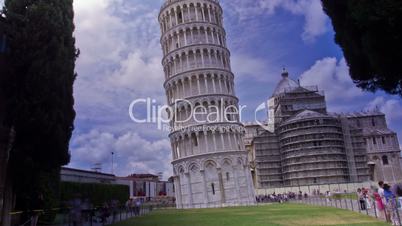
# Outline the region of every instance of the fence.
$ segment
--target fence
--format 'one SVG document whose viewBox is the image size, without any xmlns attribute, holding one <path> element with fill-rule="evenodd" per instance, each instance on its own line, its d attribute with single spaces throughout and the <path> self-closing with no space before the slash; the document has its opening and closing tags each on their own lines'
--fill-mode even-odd
<svg viewBox="0 0 402 226">
<path fill-rule="evenodd" d="M 318 193 L 326 193 L 324 192 L 329 191 L 332 193 L 343 192 L 341 193 L 348 192 L 355 192 L 359 188 L 363 188 L 378 187 L 378 184 L 377 184 L 373 182 L 364 182 L 362 183 L 355 183 L 333 184 L 312 185 L 302 186 L 285 187 L 277 188 L 271 188 L 263 189 L 265 188 L 256 189 L 256 194 L 259 195 L 267 195 L 275 193 L 278 194 L 282 194 L 290 192 L 299 193 L 299 191 L 302 191 L 303 195 L 305 193 L 310 194 L 314 194 L 314 190 Z"/>
<path fill-rule="evenodd" d="M 375 200 L 363 200 L 362 204 L 360 200 L 350 199 L 338 199 L 330 198 L 314 197 L 305 198 L 292 200 L 289 202 L 298 203 L 311 205 L 318 206 L 322 206 L 331 207 L 349 210 L 361 213 L 370 216 L 374 217 L 381 220 L 391 222 L 395 225 L 402 225 L 401 222 L 402 211 L 400 201 L 396 199 L 393 200 L 395 204 L 391 209 L 385 208 L 382 211 L 378 208 Z"/>
<path fill-rule="evenodd" d="M 75 225 L 86 226 L 101 226 L 108 225 L 140 216 L 146 215 L 156 209 L 168 208 L 175 207 L 171 205 L 143 205 L 139 207 L 127 208 L 123 206 L 115 208 L 109 208 L 109 209 L 101 207 L 92 208 L 88 209 L 76 210 L 68 208 L 62 209 L 42 210 L 38 210 L 30 212 L 14 212 L 10 213 L 11 217 L 11 226 L 20 226 L 31 225 L 32 221 L 38 221 L 37 225 L 52 225 L 71 226 Z"/>
</svg>

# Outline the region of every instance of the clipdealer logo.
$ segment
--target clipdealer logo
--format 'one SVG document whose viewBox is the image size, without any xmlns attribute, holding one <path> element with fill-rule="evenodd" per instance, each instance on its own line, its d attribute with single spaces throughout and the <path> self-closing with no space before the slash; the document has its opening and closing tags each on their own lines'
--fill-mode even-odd
<svg viewBox="0 0 402 226">
<path fill-rule="evenodd" d="M 190 101 L 183 99 L 178 99 L 171 105 L 159 105 L 155 99 L 149 98 L 141 98 L 132 101 L 129 106 L 128 112 L 131 120 L 136 123 L 153 123 L 157 124 L 157 128 L 161 130 L 167 130 L 171 131 L 181 129 L 182 125 L 188 124 L 193 122 L 199 124 L 222 123 L 236 123 L 240 122 L 242 113 L 246 106 L 229 105 L 225 106 L 221 105 L 212 105 L 206 106 L 198 104 L 195 105 Z M 181 111 L 184 106 L 186 110 L 184 115 Z M 223 99 L 219 102 L 224 103 Z M 170 122 L 174 121 L 174 123 Z"/>
</svg>

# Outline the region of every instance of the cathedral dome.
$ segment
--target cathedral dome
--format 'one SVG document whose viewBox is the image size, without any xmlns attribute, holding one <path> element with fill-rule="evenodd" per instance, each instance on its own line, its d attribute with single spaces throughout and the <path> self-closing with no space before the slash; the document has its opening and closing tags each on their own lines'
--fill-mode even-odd
<svg viewBox="0 0 402 226">
<path fill-rule="evenodd" d="M 314 118 L 332 118 L 331 116 L 325 115 L 315 111 L 307 110 L 303 110 L 303 111 L 297 114 L 285 122 L 287 123 L 291 123 L 302 120 Z"/>
<path fill-rule="evenodd" d="M 291 91 L 299 87 L 299 84 L 293 80 L 289 78 L 289 76 L 288 72 L 284 69 L 284 70 L 282 73 L 282 78 L 281 80 L 276 87 L 274 91 L 273 96 L 276 96 L 287 91 Z"/>
</svg>

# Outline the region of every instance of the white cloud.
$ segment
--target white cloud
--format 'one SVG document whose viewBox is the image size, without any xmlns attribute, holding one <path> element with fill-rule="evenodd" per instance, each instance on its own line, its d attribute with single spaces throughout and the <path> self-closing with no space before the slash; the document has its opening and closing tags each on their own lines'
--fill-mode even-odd
<svg viewBox="0 0 402 226">
<path fill-rule="evenodd" d="M 115 87 L 124 88 L 129 90 L 139 95 L 149 96 L 153 98 L 158 98 L 164 95 L 163 88 L 163 69 L 160 62 L 161 57 L 155 56 L 149 59 L 144 59 L 142 52 L 133 52 L 128 55 L 128 57 L 121 62 L 119 70 L 115 71 L 107 80 L 107 83 Z"/>
<path fill-rule="evenodd" d="M 314 65 L 300 76 L 300 80 L 302 85 L 309 86 L 318 85 L 319 89 L 325 91 L 326 97 L 329 101 L 334 100 L 342 100 L 340 99 L 349 100 L 364 95 L 360 89 L 356 87 L 349 75 L 349 71 L 348 67 L 344 58 L 339 61 L 333 57 L 327 57 L 320 60 L 316 61 Z"/>
<path fill-rule="evenodd" d="M 260 58 L 251 56 L 246 54 L 234 53 L 231 58 L 232 64 L 232 69 L 236 76 L 236 79 L 242 80 L 243 79 L 253 79 L 258 81 L 271 82 L 276 82 L 271 79 L 274 72 L 271 62 L 265 59 Z"/>
<path fill-rule="evenodd" d="M 402 104 L 400 100 L 398 99 L 392 99 L 386 100 L 384 97 L 380 96 L 381 97 L 377 97 L 368 104 L 367 105 L 366 109 L 369 110 L 378 109 L 382 112 L 386 114 L 387 119 L 388 119 L 392 122 L 397 122 L 401 120 L 402 120 Z"/>
<path fill-rule="evenodd" d="M 171 159 L 170 148 L 170 143 L 168 139 L 161 139 L 152 142 L 145 138 L 141 137 L 138 133 L 132 132 L 125 133 L 119 136 L 106 132 L 102 132 L 98 130 L 93 130 L 88 133 L 79 135 L 75 138 L 72 144 L 73 150 L 72 160 L 73 166 L 82 163 L 91 166 L 97 163 L 101 163 L 103 167 L 104 172 L 111 172 L 111 154 L 113 151 L 115 158 L 115 171 L 121 176 L 125 176 L 135 172 L 144 173 L 154 173 L 163 172 L 166 179 L 171 175 L 171 168 L 170 163 Z"/>
<path fill-rule="evenodd" d="M 112 3 L 112 0 L 87 0 L 83 1 L 74 1 L 75 19 L 76 30 L 75 34 L 77 38 L 77 46 L 82 51 L 78 63 L 78 67 L 92 66 L 93 64 L 114 63 L 118 62 L 120 59 L 120 52 L 126 48 L 122 38 L 121 33 L 126 27 L 121 19 L 111 14 L 113 13 L 109 10 Z"/>
<path fill-rule="evenodd" d="M 137 172 L 151 173 L 164 172 L 165 177 L 171 176 L 170 155 L 170 145 L 166 134 L 158 130 L 156 126 L 134 124 L 130 119 L 128 113 L 129 104 L 133 99 L 150 97 L 165 102 L 163 86 L 164 77 L 160 60 L 162 56 L 159 43 L 159 26 L 157 20 L 158 8 L 154 7 L 153 3 L 129 0 L 79 0 L 74 1 L 77 47 L 81 50 L 81 54 L 77 61 L 77 67 L 78 77 L 74 87 L 77 113 L 76 128 L 71 144 L 71 151 L 72 157 L 71 166 L 88 169 L 95 163 L 103 163 L 105 171 L 110 172 L 111 152 L 115 152 L 115 174 L 120 175 L 126 175 Z"/>
<path fill-rule="evenodd" d="M 284 1 L 284 8 L 290 11 L 296 15 L 300 15 L 304 16 L 305 20 L 304 31 L 302 35 L 303 40 L 307 42 L 315 41 L 315 38 L 327 32 L 328 30 L 328 20 L 322 8 L 321 1 L 319 0 L 300 0 L 298 1 Z"/>
<path fill-rule="evenodd" d="M 329 29 L 329 21 L 322 8 L 321 1 L 319 0 L 258 0 L 253 2 L 241 0 L 228 0 L 231 2 L 224 2 L 229 5 L 230 5 L 232 9 L 236 10 L 239 20 L 245 20 L 262 14 L 273 15 L 280 9 L 287 11 L 294 15 L 303 16 L 305 21 L 304 23 L 303 32 L 301 36 L 304 42 L 313 42 L 317 37 L 326 33 Z"/>
</svg>

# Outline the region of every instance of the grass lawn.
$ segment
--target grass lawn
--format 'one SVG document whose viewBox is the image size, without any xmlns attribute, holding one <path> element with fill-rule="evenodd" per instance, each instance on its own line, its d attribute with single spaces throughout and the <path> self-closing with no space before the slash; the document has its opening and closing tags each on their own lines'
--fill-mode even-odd
<svg viewBox="0 0 402 226">
<path fill-rule="evenodd" d="M 295 204 L 273 204 L 264 206 L 232 208 L 210 209 L 178 210 L 161 210 L 155 211 L 149 215 L 126 221 L 115 224 L 114 226 L 272 226 L 287 225 L 291 226 L 298 225 L 308 226 L 313 225 L 342 225 L 383 226 L 390 225 L 376 220 L 376 219 L 357 213 L 345 210 L 325 207 L 310 206 Z"/>
</svg>

